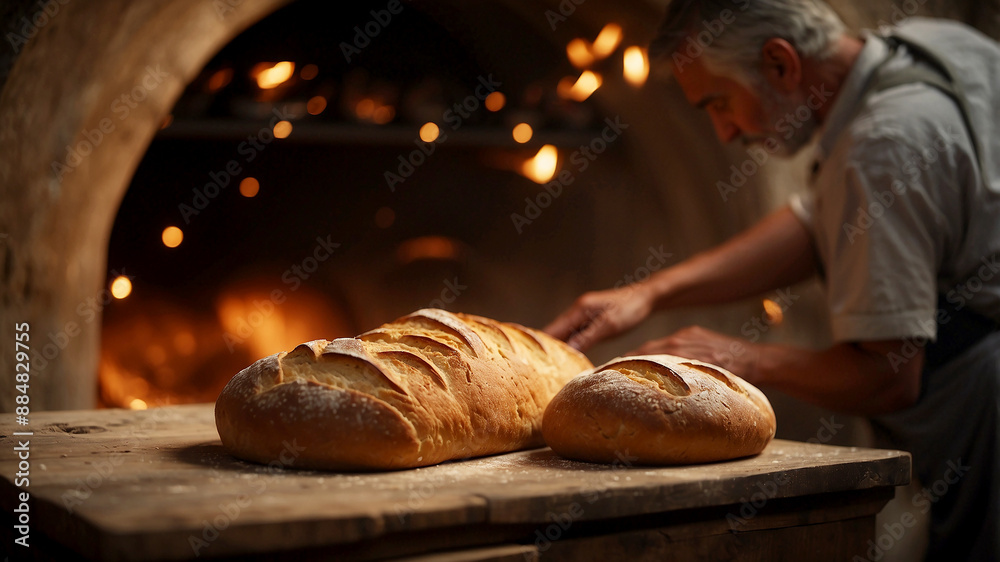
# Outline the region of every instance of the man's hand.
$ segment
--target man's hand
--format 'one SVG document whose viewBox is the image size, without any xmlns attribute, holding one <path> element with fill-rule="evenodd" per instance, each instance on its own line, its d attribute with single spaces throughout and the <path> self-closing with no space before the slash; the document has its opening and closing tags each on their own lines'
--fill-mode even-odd
<svg viewBox="0 0 1000 562">
<path fill-rule="evenodd" d="M 543 330 L 549 334 L 564 341 L 578 350 L 585 351 L 600 341 L 620 334 L 634 327 L 647 317 L 652 310 L 653 298 L 648 286 L 644 282 L 620 288 L 586 293 L 577 299 L 578 300 Z"/>
<path fill-rule="evenodd" d="M 577 302 L 545 328 L 546 332 L 583 351 L 600 341 L 627 331 L 643 320 L 654 310 L 732 302 L 796 283 L 814 274 L 818 261 L 810 233 L 786 205 L 750 229 L 720 246 L 692 257 L 677 265 L 658 271 L 642 282 L 620 288 L 584 294 Z"/>
<path fill-rule="evenodd" d="M 911 406 L 919 399 L 925 350 L 903 340 L 840 343 L 826 349 L 814 350 L 776 344 L 754 343 L 699 327 L 689 327 L 664 338 L 649 342 L 631 353 L 644 355 L 664 353 L 703 361 L 723 367 L 754 385 L 774 388 L 805 401 L 827 408 L 867 416 L 891 413 Z"/>
<path fill-rule="evenodd" d="M 748 341 L 718 333 L 698 326 L 693 326 L 678 331 L 667 337 L 650 341 L 628 354 L 630 355 L 667 354 L 703 361 L 722 367 L 753 384 L 759 384 L 758 363 L 760 352 L 756 346 Z"/>
</svg>

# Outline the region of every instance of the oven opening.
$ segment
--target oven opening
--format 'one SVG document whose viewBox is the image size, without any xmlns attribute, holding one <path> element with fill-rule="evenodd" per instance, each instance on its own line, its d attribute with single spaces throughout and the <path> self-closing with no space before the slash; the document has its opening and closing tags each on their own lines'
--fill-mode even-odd
<svg viewBox="0 0 1000 562">
<path fill-rule="evenodd" d="M 180 97 L 146 152 L 117 213 L 108 250 L 108 282 L 113 299 L 104 310 L 99 377 L 101 406 L 135 408 L 213 400 L 231 376 L 257 359 L 310 340 L 352 336 L 422 307 L 437 307 L 541 326 L 596 279 L 588 263 L 602 243 L 600 208 L 609 196 L 624 200 L 626 187 L 643 185 L 628 164 L 628 121 L 607 104 L 635 103 L 649 70 L 640 44 L 647 38 L 611 19 L 597 25 L 581 20 L 553 30 L 543 12 L 529 14 L 500 2 L 475 6 L 371 2 L 336 6 L 316 0 L 301 0 L 281 9 L 244 31 L 213 57 Z"/>
</svg>

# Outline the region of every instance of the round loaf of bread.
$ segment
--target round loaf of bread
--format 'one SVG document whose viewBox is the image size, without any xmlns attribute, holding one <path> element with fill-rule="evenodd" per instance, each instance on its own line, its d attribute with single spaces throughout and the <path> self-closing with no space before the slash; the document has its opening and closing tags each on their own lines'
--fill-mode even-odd
<svg viewBox="0 0 1000 562">
<path fill-rule="evenodd" d="M 314 341 L 258 361 L 233 377 L 216 401 L 216 423 L 224 448 L 237 457 L 263 463 L 279 462 L 286 466 L 340 470 L 369 470 L 408 468 L 544 445 L 541 436 L 541 420 L 547 403 L 569 379 L 593 366 L 584 355 L 548 335 L 519 325 L 427 308 L 354 338 Z"/>
<path fill-rule="evenodd" d="M 753 455 L 761 452 L 775 434 L 776 418 L 770 403 L 760 390 L 724 369 L 707 363 L 668 355 L 651 355 L 619 358 L 573 378 L 550 402 L 544 415 L 543 432 L 546 443 L 559 455 L 572 459 L 605 463 L 625 460 L 633 464 L 666 465 L 711 462 Z"/>
</svg>

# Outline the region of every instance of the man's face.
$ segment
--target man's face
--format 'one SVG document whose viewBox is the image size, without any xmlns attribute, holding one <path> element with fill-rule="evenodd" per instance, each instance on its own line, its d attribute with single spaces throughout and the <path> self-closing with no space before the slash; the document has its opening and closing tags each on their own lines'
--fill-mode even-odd
<svg viewBox="0 0 1000 562">
<path fill-rule="evenodd" d="M 718 137 L 724 144 L 739 140 L 746 145 L 767 143 L 778 156 L 791 157 L 808 144 L 819 125 L 817 118 L 813 113 L 804 122 L 795 117 L 797 111 L 805 102 L 804 96 L 798 92 L 788 95 L 778 92 L 761 78 L 752 90 L 734 79 L 716 74 L 705 67 L 701 57 L 679 69 L 675 64 L 673 71 L 676 78 L 689 102 L 695 107 L 706 110 L 713 122 Z"/>
</svg>

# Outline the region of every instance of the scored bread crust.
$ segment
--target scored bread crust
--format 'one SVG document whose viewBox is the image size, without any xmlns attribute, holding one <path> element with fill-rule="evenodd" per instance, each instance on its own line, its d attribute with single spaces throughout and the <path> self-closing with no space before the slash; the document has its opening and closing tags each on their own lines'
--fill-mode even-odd
<svg viewBox="0 0 1000 562">
<path fill-rule="evenodd" d="M 704 362 L 667 355 L 650 355 L 618 358 L 574 378 L 551 400 L 544 415 L 543 430 L 546 443 L 559 455 L 573 459 L 605 463 L 625 461 L 645 465 L 691 464 L 724 460 L 753 455 L 762 451 L 775 434 L 776 420 L 771 404 L 760 390 L 725 369 Z"/>
<path fill-rule="evenodd" d="M 487 455 L 543 445 L 540 422 L 548 402 L 569 379 L 593 366 L 584 355 L 548 335 L 519 325 L 435 309 L 423 309 L 354 338 L 313 341 L 262 359 L 235 375 L 216 400 L 216 423 L 224 448 L 237 457 L 263 463 L 282 462 L 297 467 L 342 470 L 371 470 L 419 467 L 456 459 Z"/>
</svg>

